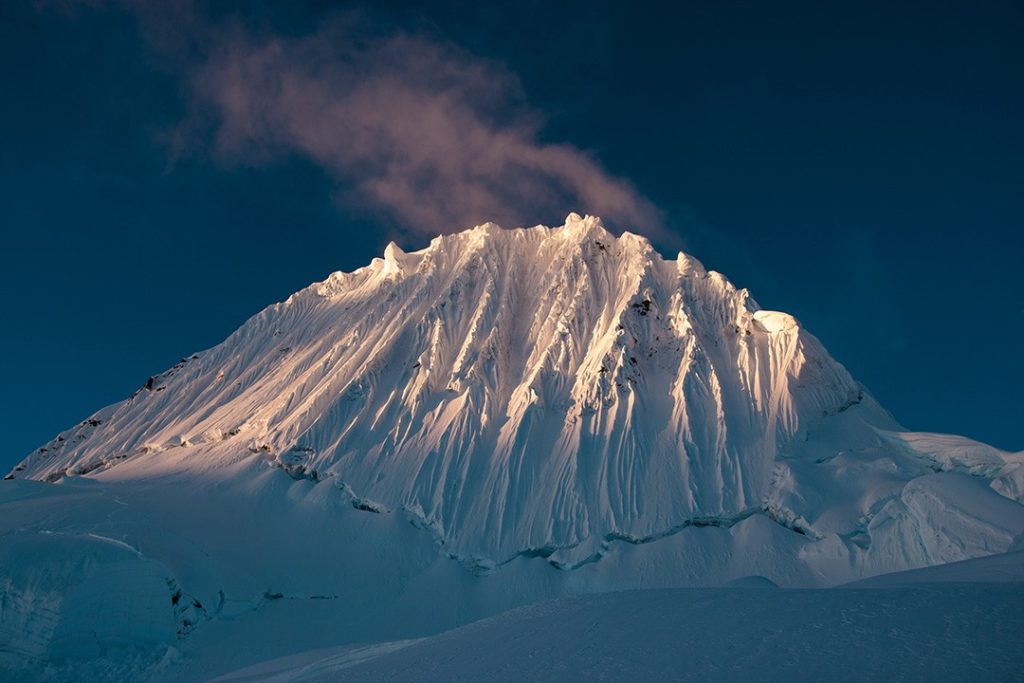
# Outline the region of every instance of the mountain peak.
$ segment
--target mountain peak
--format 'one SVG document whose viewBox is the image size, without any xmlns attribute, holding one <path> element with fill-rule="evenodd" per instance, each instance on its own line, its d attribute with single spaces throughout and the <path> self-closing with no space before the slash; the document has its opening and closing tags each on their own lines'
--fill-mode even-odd
<svg viewBox="0 0 1024 683">
<path fill-rule="evenodd" d="M 600 217 L 589 215 L 581 216 L 574 212 L 568 214 L 562 227 L 566 234 L 579 235 L 584 237 L 592 235 L 598 238 L 612 238 L 611 234 L 606 230 Z"/>
<path fill-rule="evenodd" d="M 538 553 L 563 569 L 596 560 L 616 541 L 639 543 L 694 525 L 731 528 L 754 516 L 809 539 L 870 537 L 870 516 L 892 496 L 893 484 L 863 490 L 840 483 L 849 470 L 889 456 L 899 426 L 819 343 L 787 314 L 761 310 L 746 292 L 685 254 L 667 262 L 639 235 L 612 236 L 596 217 L 570 214 L 563 226 L 505 230 L 492 223 L 434 239 L 427 248 L 406 253 L 393 242 L 366 268 L 334 275 L 249 320 L 225 342 L 150 378 L 126 401 L 106 408 L 32 453 L 10 476 L 54 481 L 70 474 L 119 479 L 201 468 L 205 476 L 235 477 L 239 469 L 277 469 L 299 481 L 334 489 L 359 509 L 402 512 L 469 567 L 493 567 L 525 553 Z M 897 469 L 903 483 L 933 470 L 906 454 Z M 875 531 L 875 542 L 904 531 L 898 526 Z M 1020 490 L 1009 479 L 1001 490 Z"/>
</svg>

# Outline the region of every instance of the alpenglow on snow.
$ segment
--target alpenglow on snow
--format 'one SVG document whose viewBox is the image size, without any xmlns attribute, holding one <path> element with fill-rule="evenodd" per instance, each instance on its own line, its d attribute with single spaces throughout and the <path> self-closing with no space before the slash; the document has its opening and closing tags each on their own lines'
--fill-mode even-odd
<svg viewBox="0 0 1024 683">
<path fill-rule="evenodd" d="M 360 512 L 406 516 L 447 554 L 478 574 L 494 571 L 517 558 L 540 558 L 556 570 L 574 570 L 599 562 L 617 546 L 652 543 L 690 529 L 729 528 L 736 548 L 781 534 L 799 543 L 791 562 L 809 567 L 822 583 L 1005 551 L 1024 527 L 1022 454 L 1009 454 L 959 437 L 907 433 L 791 315 L 760 309 L 748 293 L 685 254 L 664 260 L 642 236 L 609 234 L 597 218 L 571 214 L 563 227 L 505 230 L 491 223 L 433 240 L 427 248 L 407 254 L 392 242 L 381 258 L 351 273 L 336 273 L 254 316 L 221 344 L 148 379 L 129 399 L 100 411 L 32 453 L 7 476 L 55 482 L 72 474 L 118 482 L 184 470 L 212 474 L 247 462 L 281 470 L 279 474 L 330 488 Z M 683 554 L 679 575 L 706 582 L 708 568 Z"/>
</svg>

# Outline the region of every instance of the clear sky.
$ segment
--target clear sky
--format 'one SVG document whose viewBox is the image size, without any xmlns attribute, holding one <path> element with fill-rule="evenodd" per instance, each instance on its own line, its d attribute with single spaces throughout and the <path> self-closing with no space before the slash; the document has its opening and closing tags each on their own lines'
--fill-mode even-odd
<svg viewBox="0 0 1024 683">
<path fill-rule="evenodd" d="M 177 3 L 163 11 L 139 0 L 17 0 L 0 4 L 0 195 L 3 383 L 0 405 L 6 426 L 0 464 L 3 471 L 54 434 L 128 394 L 181 357 L 218 343 L 253 313 L 329 273 L 363 266 L 393 238 L 408 249 L 424 246 L 431 235 L 494 219 L 507 225 L 558 224 L 569 210 L 604 214 L 612 225 L 649 234 L 664 254 L 683 248 L 752 292 L 762 306 L 792 312 L 910 429 L 960 433 L 1011 450 L 1024 449 L 1024 307 L 1019 284 L 1024 245 L 1024 7 L 1018 3 L 518 2 L 513 10 L 476 2 L 357 4 L 314 2 Z"/>
</svg>

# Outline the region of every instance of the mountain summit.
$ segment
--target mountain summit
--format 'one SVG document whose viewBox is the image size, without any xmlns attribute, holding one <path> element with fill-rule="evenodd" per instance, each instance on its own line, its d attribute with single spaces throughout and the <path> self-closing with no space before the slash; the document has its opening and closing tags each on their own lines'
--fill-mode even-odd
<svg viewBox="0 0 1024 683">
<path fill-rule="evenodd" d="M 906 432 L 792 316 L 760 309 L 748 293 L 683 253 L 667 261 L 642 236 L 609 234 L 597 218 L 572 214 L 563 227 L 505 230 L 491 224 L 435 239 L 423 250 L 406 253 L 393 243 L 364 269 L 334 274 L 254 316 L 222 343 L 145 380 L 127 400 L 103 409 L 36 450 L 0 482 L 0 672 L 17 680 L 201 681 L 277 657 L 264 672 L 328 656 L 323 673 L 406 647 L 414 640 L 538 601 L 616 590 L 720 586 L 826 587 L 878 574 L 1020 550 L 1024 519 L 1024 454 L 1003 452 L 960 437 Z M 627 599 L 643 613 L 668 594 L 724 615 L 709 639 L 729 638 L 735 607 L 747 598 L 647 591 Z M 1020 553 L 1009 552 L 980 568 L 1019 581 Z M 822 598 L 863 610 L 840 589 Z M 656 622 L 651 638 L 679 632 L 675 623 Z M 494 624 L 514 624 L 535 613 L 527 607 Z M 760 593 L 759 604 L 791 605 Z M 572 610 L 591 601 L 560 603 Z"/>
<path fill-rule="evenodd" d="M 260 312 L 222 343 L 150 378 L 127 400 L 102 410 L 29 455 L 8 477 L 56 481 L 70 475 L 121 481 L 191 470 L 212 478 L 245 462 L 278 469 L 293 478 L 331 487 L 360 511 L 403 514 L 473 572 L 486 573 L 518 557 L 543 558 L 561 570 L 599 562 L 615 543 L 644 544 L 699 527 L 759 529 L 756 534 L 800 536 L 800 561 L 836 579 L 955 560 L 1007 549 L 1021 528 L 1022 458 L 954 437 L 907 434 L 793 316 L 760 309 L 748 293 L 685 254 L 664 260 L 646 239 L 627 232 L 616 238 L 595 217 L 570 214 L 563 227 L 505 230 L 491 223 L 433 240 L 426 249 L 407 253 L 391 242 L 382 257 L 351 273 L 337 273 Z"/>
</svg>

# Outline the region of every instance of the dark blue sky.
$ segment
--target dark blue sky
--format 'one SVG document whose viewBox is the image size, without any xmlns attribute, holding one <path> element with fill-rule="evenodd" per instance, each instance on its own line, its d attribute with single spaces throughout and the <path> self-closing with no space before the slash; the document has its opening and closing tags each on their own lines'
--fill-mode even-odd
<svg viewBox="0 0 1024 683">
<path fill-rule="evenodd" d="M 516 75 L 521 88 L 511 97 L 538 119 L 538 143 L 564 143 L 586 151 L 611 178 L 625 179 L 661 212 L 665 229 L 655 241 L 667 254 L 680 246 L 751 291 L 763 306 L 792 312 L 910 429 L 962 433 L 1010 450 L 1024 449 L 1024 307 L 1018 285 L 1024 253 L 1024 11 L 1019 3 L 675 3 L 672 9 L 640 3 L 522 3 L 513 12 L 472 3 L 392 3 L 386 14 L 361 6 L 359 30 L 377 36 L 404 30 L 489 65 L 486 74 Z M 127 394 L 184 355 L 215 345 L 257 310 L 332 272 L 363 266 L 394 236 L 410 249 L 425 245 L 427 230 L 402 231 L 400 216 L 351 192 L 355 170 L 290 147 L 267 157 L 226 156 L 196 143 L 183 155 L 168 139 L 196 114 L 190 89 L 200 65 L 232 34 L 299 41 L 347 6 L 327 3 L 213 4 L 196 9 L 200 26 L 138 16 L 120 3 L 12 3 L 0 5 L 0 52 L 5 104 L 0 109 L 0 205 L 4 242 L 0 257 L 5 322 L 0 340 L 4 382 L 0 404 L 7 426 L 0 466 L 4 470 L 57 432 Z M 558 223 L 571 204 L 511 202 L 525 223 Z"/>
</svg>

